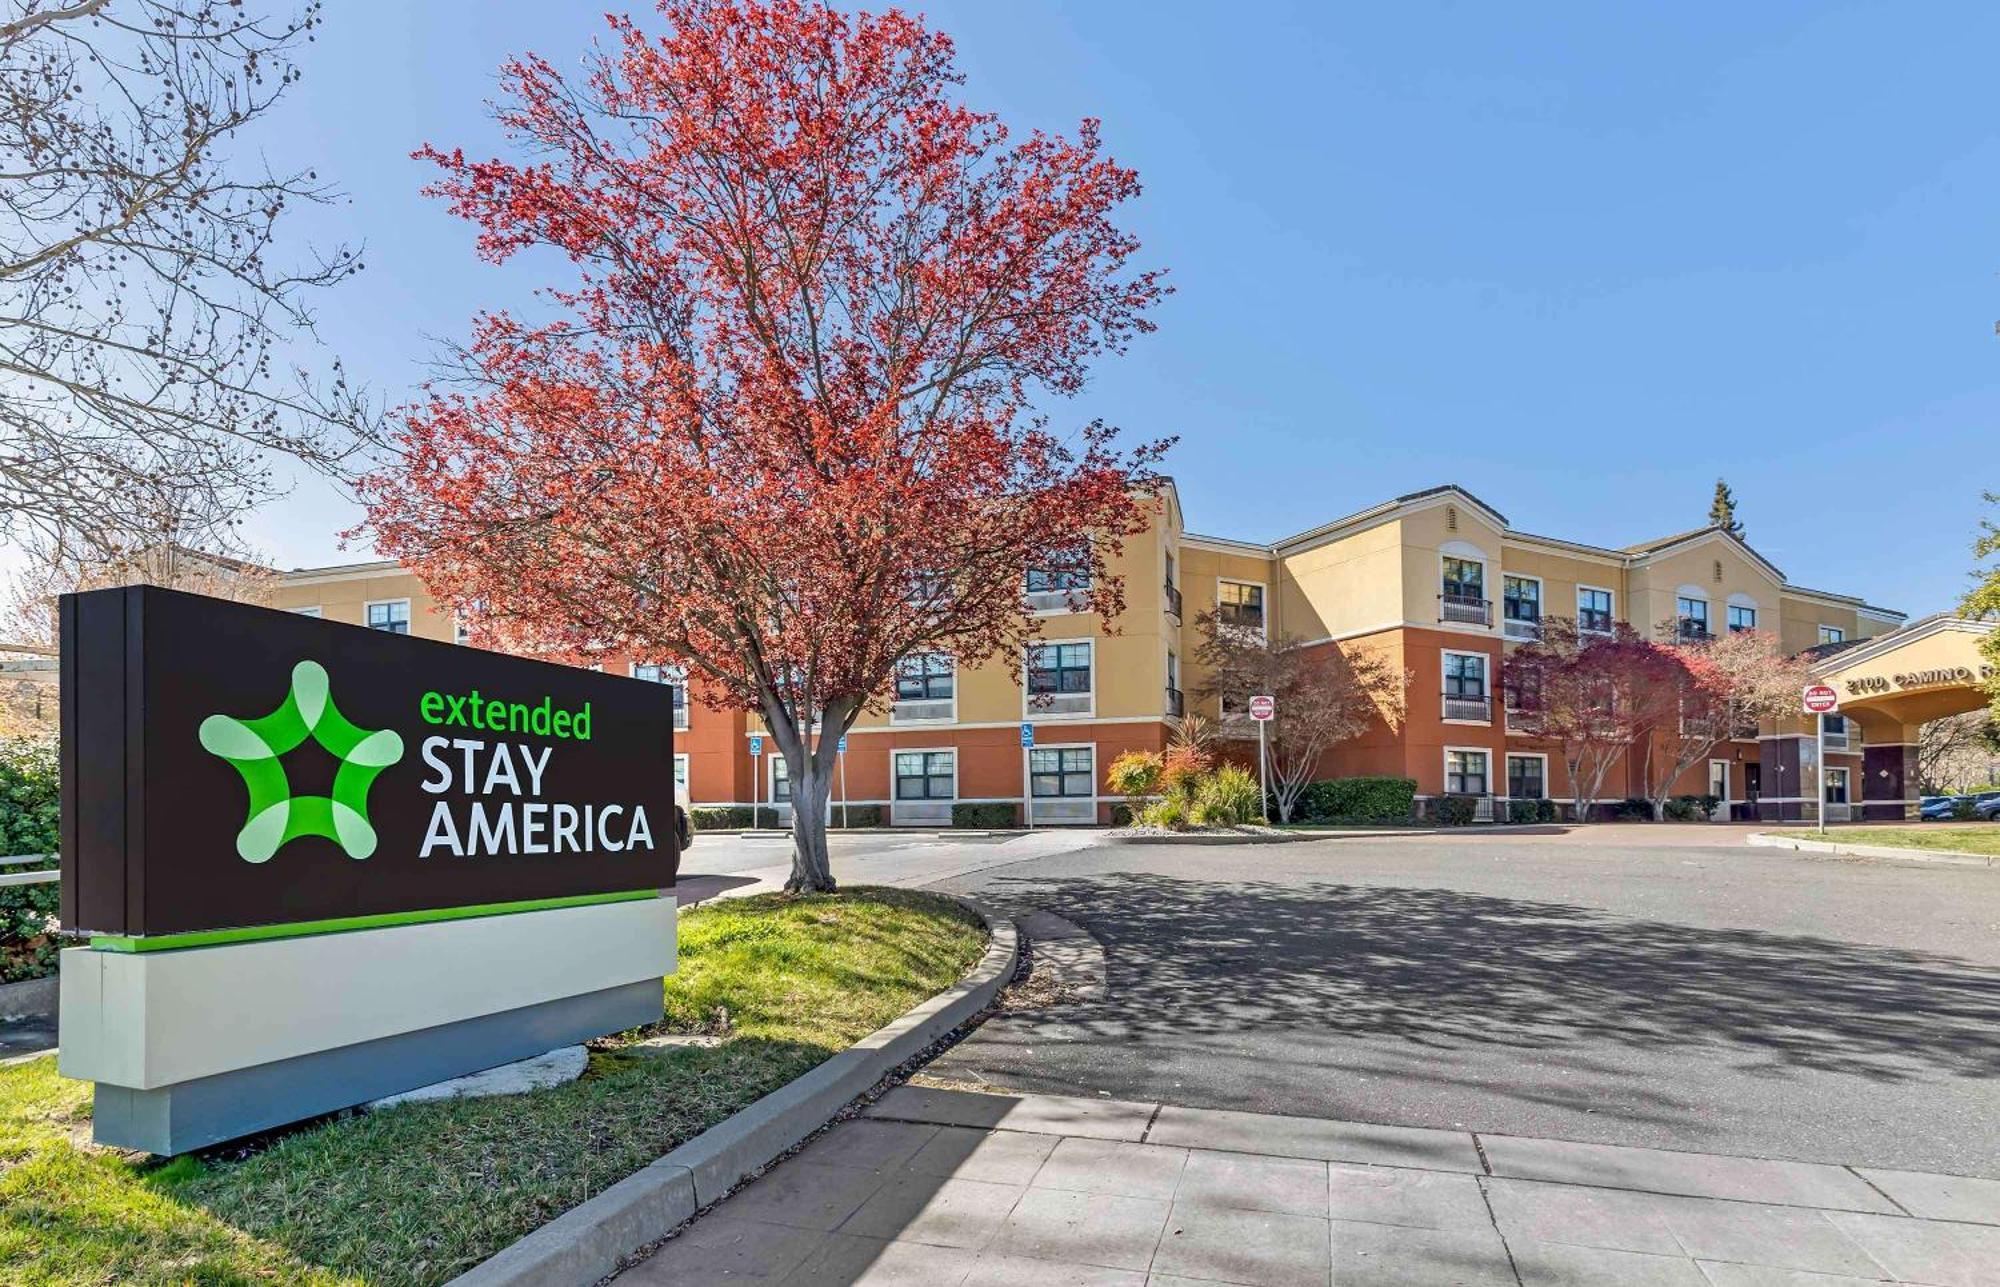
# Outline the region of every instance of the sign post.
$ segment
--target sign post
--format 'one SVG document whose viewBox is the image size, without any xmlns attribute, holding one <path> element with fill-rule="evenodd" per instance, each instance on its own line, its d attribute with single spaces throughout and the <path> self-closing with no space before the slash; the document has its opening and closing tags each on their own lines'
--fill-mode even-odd
<svg viewBox="0 0 2000 1287">
<path fill-rule="evenodd" d="M 757 829 L 759 822 L 759 807 L 761 800 L 762 745 L 764 741 L 760 735 L 752 735 L 749 739 L 749 754 L 752 764 L 752 817 L 751 830 Z"/>
<path fill-rule="evenodd" d="M 530 1057 L 661 1018 L 660 976 L 675 969 L 677 827 L 671 687 L 148 586 L 98 590 L 61 597 L 61 925 L 90 942 L 61 952 L 59 1072 L 95 1084 L 94 1132 L 98 1142 L 170 1156 Z M 522 943 L 565 943 L 562 953 L 523 952 Z"/>
<path fill-rule="evenodd" d="M 837 754 L 840 782 L 842 810 L 842 830 L 850 829 L 850 822 L 848 810 L 848 797 L 845 774 L 845 757 L 847 750 L 847 736 L 842 733 L 837 742 Z"/>
<path fill-rule="evenodd" d="M 1275 715 L 1275 698 L 1270 695 L 1256 695 L 1249 699 L 1249 714 L 1258 727 L 1259 758 L 1260 814 L 1268 820 L 1268 764 L 1266 734 L 1266 727 Z"/>
<path fill-rule="evenodd" d="M 1029 829 L 1033 828 L 1032 811 L 1033 806 L 1031 760 L 1032 750 L 1035 744 L 1035 731 L 1033 723 L 1024 721 L 1020 726 L 1020 742 L 1022 749 L 1023 775 L 1023 816 L 1024 826 Z"/>
<path fill-rule="evenodd" d="M 1815 783 L 1818 832 L 1823 836 L 1826 830 L 1826 770 L 1824 758 L 1825 715 L 1838 709 L 1838 690 L 1827 684 L 1811 684 L 1802 690 L 1802 705 L 1805 712 L 1814 716 L 1816 751 Z"/>
</svg>

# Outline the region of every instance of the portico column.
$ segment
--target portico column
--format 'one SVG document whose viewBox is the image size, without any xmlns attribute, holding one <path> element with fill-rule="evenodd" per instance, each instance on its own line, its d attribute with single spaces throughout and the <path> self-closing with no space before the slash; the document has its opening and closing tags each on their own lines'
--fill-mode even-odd
<svg viewBox="0 0 2000 1287">
<path fill-rule="evenodd" d="M 1876 729 L 1871 728 L 1863 750 L 1861 816 L 1864 821 L 1899 821 L 1916 818 L 1921 785 L 1915 727 L 1893 725 L 1881 731 L 1884 737 L 1901 735 L 1902 741 L 1875 741 Z"/>
</svg>

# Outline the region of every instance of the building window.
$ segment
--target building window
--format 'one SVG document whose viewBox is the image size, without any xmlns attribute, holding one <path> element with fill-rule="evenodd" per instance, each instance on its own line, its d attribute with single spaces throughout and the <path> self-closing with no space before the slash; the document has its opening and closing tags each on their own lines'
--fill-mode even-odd
<svg viewBox="0 0 2000 1287">
<path fill-rule="evenodd" d="M 1849 802 L 1849 770 L 1844 767 L 1830 767 L 1825 770 L 1825 804 L 1846 806 Z"/>
<path fill-rule="evenodd" d="M 1818 641 L 1821 645 L 1845 642 L 1846 637 L 1843 628 L 1821 624 L 1818 628 Z"/>
<path fill-rule="evenodd" d="M 1757 628 L 1757 610 L 1753 607 L 1730 605 L 1727 609 L 1727 621 L 1730 632 L 1735 633 L 1753 631 Z"/>
<path fill-rule="evenodd" d="M 689 755 L 685 753 L 676 753 L 673 758 L 673 768 L 674 780 L 677 786 L 684 789 L 689 785 Z"/>
<path fill-rule="evenodd" d="M 290 611 L 298 615 L 317 619 L 323 616 L 322 607 L 318 605 L 296 607 Z"/>
<path fill-rule="evenodd" d="M 1038 568 L 1029 570 L 1026 575 L 1026 589 L 1031 594 L 1053 592 L 1084 591 L 1091 588 L 1092 579 L 1087 570 L 1072 568 Z"/>
<path fill-rule="evenodd" d="M 1218 620 L 1224 625 L 1248 631 L 1263 632 L 1266 624 L 1264 589 L 1262 585 L 1235 581 L 1223 580 L 1218 582 Z"/>
<path fill-rule="evenodd" d="M 1446 750 L 1446 793 L 1457 795 L 1486 795 L 1488 787 L 1488 753 L 1480 750 Z"/>
<path fill-rule="evenodd" d="M 1503 578 L 1503 613 L 1505 633 L 1514 638 L 1538 638 L 1540 633 L 1541 599 L 1542 584 L 1538 578 L 1508 575 Z"/>
<path fill-rule="evenodd" d="M 632 677 L 648 682 L 672 685 L 673 725 L 675 729 L 686 730 L 689 726 L 685 667 L 652 663 L 634 663 L 631 668 Z"/>
<path fill-rule="evenodd" d="M 899 800 L 947 800 L 955 798 L 955 751 L 898 751 L 894 757 L 894 782 L 895 798 Z"/>
<path fill-rule="evenodd" d="M 944 653 L 912 654 L 899 661 L 896 668 L 896 700 L 903 701 L 950 700 L 954 694 L 955 664 L 952 655 Z"/>
<path fill-rule="evenodd" d="M 1028 691 L 1031 696 L 1088 694 L 1093 691 L 1092 660 L 1092 646 L 1089 642 L 1031 645 L 1028 654 Z"/>
<path fill-rule="evenodd" d="M 1509 798 L 1536 800 L 1546 798 L 1546 760 L 1540 755 L 1508 755 L 1507 760 L 1508 792 Z"/>
<path fill-rule="evenodd" d="M 1480 561 L 1450 556 L 1442 558 L 1442 591 L 1448 599 L 1477 601 L 1484 599 L 1483 584 L 1484 565 Z"/>
<path fill-rule="evenodd" d="M 1442 657 L 1444 690 L 1443 695 L 1443 715 L 1444 719 L 1485 721 L 1490 719 L 1487 682 L 1487 656 L 1482 653 L 1445 652 Z"/>
<path fill-rule="evenodd" d="M 1577 617 L 1579 629 L 1589 632 L 1607 634 L 1612 633 L 1613 617 L 1613 597 L 1611 591 L 1585 587 L 1579 587 L 1577 596 L 1578 610 Z"/>
<path fill-rule="evenodd" d="M 1708 611 L 1709 605 L 1707 599 L 1679 596 L 1676 605 L 1678 637 L 1683 640 L 1699 640 L 1710 636 Z"/>
<path fill-rule="evenodd" d="M 792 799 L 789 778 L 788 761 L 782 756 L 773 756 L 770 761 L 771 765 L 771 803 L 782 806 L 790 804 Z"/>
<path fill-rule="evenodd" d="M 366 604 L 366 624 L 368 628 L 396 634 L 406 635 L 410 633 L 410 601 L 406 599 L 372 602 Z"/>
<path fill-rule="evenodd" d="M 1030 762 L 1031 790 L 1035 798 L 1089 798 L 1095 796 L 1094 747 L 1034 748 L 1029 751 Z"/>
</svg>

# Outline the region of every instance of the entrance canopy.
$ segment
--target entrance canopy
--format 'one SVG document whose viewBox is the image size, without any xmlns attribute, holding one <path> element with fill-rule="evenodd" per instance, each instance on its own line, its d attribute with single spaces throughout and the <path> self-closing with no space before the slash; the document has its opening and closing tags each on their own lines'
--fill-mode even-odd
<svg viewBox="0 0 2000 1287">
<path fill-rule="evenodd" d="M 1888 725 L 1902 725 L 1913 742 L 1916 729 L 1928 721 L 1981 708 L 1990 700 L 1985 687 L 1995 669 L 1981 654 L 1980 644 L 1995 631 L 1997 624 L 1937 613 L 1890 633 L 1863 640 L 1829 653 L 1813 667 L 1813 676 L 1839 690 L 1841 713 L 1859 720 L 1871 735 Z"/>
</svg>

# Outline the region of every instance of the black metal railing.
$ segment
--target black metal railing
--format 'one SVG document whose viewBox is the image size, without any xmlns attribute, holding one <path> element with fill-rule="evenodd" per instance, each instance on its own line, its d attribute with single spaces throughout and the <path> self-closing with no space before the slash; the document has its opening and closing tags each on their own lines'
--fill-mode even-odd
<svg viewBox="0 0 2000 1287">
<path fill-rule="evenodd" d="M 1165 597 L 1165 605 L 1167 613 L 1178 620 L 1182 617 L 1183 607 L 1183 592 L 1171 582 L 1167 582 L 1164 587 Z"/>
<path fill-rule="evenodd" d="M 1684 643 L 1704 643 L 1712 640 L 1713 636 L 1704 622 L 1687 618 L 1677 620 L 1676 635 L 1678 641 Z"/>
<path fill-rule="evenodd" d="M 1491 626 L 1491 601 L 1473 595 L 1445 593 L 1439 595 L 1440 607 L 1440 620 L 1445 622 Z"/>
<path fill-rule="evenodd" d="M 1173 717 L 1179 717 L 1185 714 L 1185 704 L 1183 691 L 1177 688 L 1168 687 L 1165 691 L 1166 714 Z"/>
<path fill-rule="evenodd" d="M 1443 697 L 1443 718 L 1450 720 L 1490 721 L 1490 695 L 1483 693 L 1462 693 L 1444 692 Z"/>
</svg>

